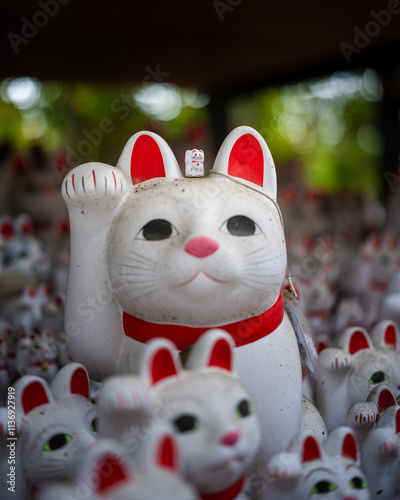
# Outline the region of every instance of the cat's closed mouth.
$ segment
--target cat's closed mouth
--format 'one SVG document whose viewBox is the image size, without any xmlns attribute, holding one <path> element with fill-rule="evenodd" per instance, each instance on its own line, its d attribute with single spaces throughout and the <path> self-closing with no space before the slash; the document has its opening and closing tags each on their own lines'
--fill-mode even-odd
<svg viewBox="0 0 400 500">
<path fill-rule="evenodd" d="M 173 288 L 176 288 L 185 286 L 189 284 L 195 280 L 200 274 L 204 274 L 205 276 L 213 281 L 218 282 L 216 283 L 227 284 L 231 282 L 229 281 L 220 280 L 212 276 L 204 270 L 200 269 L 189 279 L 179 284 L 175 285 L 173 285 Z"/>
</svg>

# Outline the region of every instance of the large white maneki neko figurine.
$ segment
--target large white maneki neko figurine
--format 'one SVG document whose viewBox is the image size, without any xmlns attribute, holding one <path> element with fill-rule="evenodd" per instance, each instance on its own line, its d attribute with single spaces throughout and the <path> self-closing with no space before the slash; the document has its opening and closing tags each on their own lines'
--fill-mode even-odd
<svg viewBox="0 0 400 500">
<path fill-rule="evenodd" d="M 69 210 L 71 230 L 71 259 L 66 307 L 66 333 L 72 359 L 85 365 L 93 379 L 101 380 L 110 374 L 136 372 L 135 361 L 145 342 L 155 337 L 167 337 L 181 350 L 195 343 L 198 337 L 209 328 L 220 327 L 229 332 L 235 340 L 235 363 L 239 377 L 254 401 L 264 434 L 259 461 L 264 464 L 299 432 L 302 418 L 301 363 L 296 336 L 285 310 L 281 290 L 287 267 L 283 222 L 276 200 L 277 192 L 276 171 L 269 149 L 260 134 L 250 127 L 238 127 L 230 133 L 222 145 L 209 176 L 185 179 L 170 148 L 162 138 L 152 132 L 140 132 L 129 138 L 116 167 L 96 162 L 84 164 L 73 169 L 64 180 L 62 191 Z"/>
</svg>

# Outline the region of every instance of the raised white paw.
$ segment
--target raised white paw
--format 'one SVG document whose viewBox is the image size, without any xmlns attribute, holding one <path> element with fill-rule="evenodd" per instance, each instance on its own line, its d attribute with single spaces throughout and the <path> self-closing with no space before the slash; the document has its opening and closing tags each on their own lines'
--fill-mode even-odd
<svg viewBox="0 0 400 500">
<path fill-rule="evenodd" d="M 347 416 L 347 424 L 352 427 L 358 426 L 362 426 L 367 428 L 373 425 L 376 421 L 378 413 L 378 408 L 374 403 L 370 402 L 363 402 L 354 404 L 349 408 Z"/>
<path fill-rule="evenodd" d="M 387 455 L 396 453 L 399 447 L 398 441 L 394 439 L 392 440 L 388 440 L 381 443 L 379 447 L 380 449 L 381 454 Z"/>
<path fill-rule="evenodd" d="M 93 162 L 81 165 L 71 170 L 63 181 L 62 192 L 64 200 L 68 203 L 77 199 L 99 199 L 107 197 L 119 197 L 129 190 L 129 181 L 125 173 L 120 169 L 101 163 Z"/>
<path fill-rule="evenodd" d="M 268 468 L 270 475 L 275 478 L 282 480 L 295 479 L 299 477 L 301 470 L 301 463 L 298 454 L 293 453 L 289 452 L 283 452 L 273 457 L 269 463 Z"/>
<path fill-rule="evenodd" d="M 345 351 L 341 349 L 335 348 L 327 348 L 320 353 L 319 359 L 319 363 L 320 367 L 325 369 L 331 372 L 340 372 L 349 371 L 352 366 L 352 358 L 350 354 Z"/>
<path fill-rule="evenodd" d="M 102 411 L 109 413 L 114 412 L 118 413 L 123 412 L 140 411 L 145 410 L 149 407 L 152 400 L 152 393 L 151 389 L 145 381 L 139 377 L 133 376 L 115 376 L 106 381 L 103 386 L 100 393 L 98 404 Z"/>
</svg>

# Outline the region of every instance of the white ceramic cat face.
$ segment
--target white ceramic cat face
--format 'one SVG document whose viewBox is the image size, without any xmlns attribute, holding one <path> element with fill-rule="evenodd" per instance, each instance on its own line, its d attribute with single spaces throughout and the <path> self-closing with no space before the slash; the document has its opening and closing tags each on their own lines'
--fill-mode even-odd
<svg viewBox="0 0 400 500">
<path fill-rule="evenodd" d="M 71 478 L 73 473 L 74 463 L 79 458 L 86 448 L 96 441 L 96 434 L 91 428 L 93 420 L 98 413 L 92 404 L 83 412 L 81 407 L 75 407 L 69 398 L 69 404 L 58 404 L 45 381 L 38 377 L 26 376 L 19 379 L 15 384 L 17 408 L 24 422 L 24 431 L 18 442 L 20 449 L 22 466 L 27 480 L 30 485 L 41 489 L 44 485 Z M 87 393 L 88 389 L 84 378 L 79 374 L 85 369 L 79 368 L 71 379 L 71 386 L 65 390 L 81 395 Z"/>
<path fill-rule="evenodd" d="M 314 499 L 361 500 L 369 500 L 370 496 L 365 475 L 361 469 L 358 456 L 356 439 L 352 431 L 345 427 L 340 427 L 331 433 L 322 445 L 318 441 L 313 434 L 308 431 L 298 435 L 292 444 L 289 451 L 275 457 L 271 461 L 268 467 L 271 474 L 274 478 L 274 490 L 267 498 L 273 500 L 288 500 L 295 499 L 310 500 Z"/>
<path fill-rule="evenodd" d="M 259 314 L 270 307 L 275 302 L 285 271 L 285 250 L 283 238 L 275 238 L 276 232 L 281 232 L 281 225 L 277 211 L 273 210 L 265 217 L 266 206 L 271 204 L 264 196 L 239 185 L 235 186 L 235 202 L 232 207 L 232 182 L 225 178 L 202 178 L 202 188 L 207 194 L 208 204 L 199 195 L 198 180 L 186 179 L 184 187 L 172 186 L 170 182 L 153 181 L 137 193 L 131 203 L 116 219 L 111 232 L 109 255 L 110 274 L 115 295 L 125 312 L 144 320 L 158 323 L 179 324 L 190 326 L 203 326 L 228 323 Z M 149 203 L 149 189 L 158 203 Z"/>
<path fill-rule="evenodd" d="M 167 417 L 178 441 L 183 475 L 202 493 L 213 493 L 223 491 L 241 479 L 254 458 L 260 442 L 260 429 L 253 405 L 249 396 L 233 373 L 233 343 L 231 337 L 221 330 L 210 330 L 200 337 L 189 356 L 188 363 L 188 370 L 182 370 L 176 360 L 174 348 L 169 341 L 155 340 L 150 343 L 144 360 L 146 377 L 152 385 L 156 404 L 157 400 L 170 409 Z"/>
</svg>

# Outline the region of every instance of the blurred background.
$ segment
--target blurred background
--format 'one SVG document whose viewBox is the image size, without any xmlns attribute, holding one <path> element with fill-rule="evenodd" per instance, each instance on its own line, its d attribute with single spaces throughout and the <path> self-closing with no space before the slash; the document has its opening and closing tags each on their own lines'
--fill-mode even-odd
<svg viewBox="0 0 400 500">
<path fill-rule="evenodd" d="M 115 164 L 127 139 L 138 130 L 153 130 L 166 139 L 183 168 L 185 149 L 203 148 L 208 169 L 227 132 L 239 124 L 255 127 L 266 140 L 277 165 L 279 200 L 285 219 L 289 258 L 297 281 L 306 288 L 321 269 L 321 258 L 314 267 L 306 270 L 305 259 L 324 240 L 338 261 L 331 265 L 329 288 L 338 287 L 345 295 L 357 293 L 339 277 L 349 270 L 344 263 L 359 259 L 361 250 L 366 244 L 370 260 L 385 251 L 386 268 L 375 271 L 388 282 L 391 275 L 400 268 L 399 244 L 400 220 L 400 0 L 354 2 L 339 0 L 327 3 L 310 1 L 212 0 L 191 3 L 178 0 L 170 2 L 153 1 L 147 3 L 62 0 L 18 1 L 1 4 L 0 127 L 0 213 L 13 218 L 24 212 L 30 215 L 36 233 L 50 249 L 60 248 L 59 239 L 68 234 L 68 218 L 59 192 L 63 177 L 72 167 L 92 160 Z M 329 307 L 337 307 L 337 295 Z"/>
</svg>

